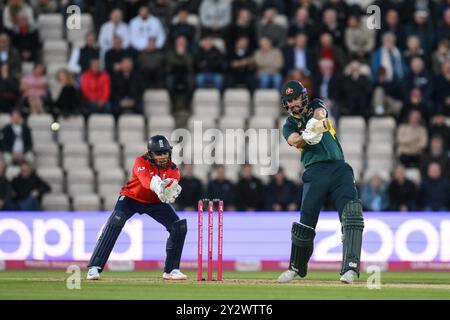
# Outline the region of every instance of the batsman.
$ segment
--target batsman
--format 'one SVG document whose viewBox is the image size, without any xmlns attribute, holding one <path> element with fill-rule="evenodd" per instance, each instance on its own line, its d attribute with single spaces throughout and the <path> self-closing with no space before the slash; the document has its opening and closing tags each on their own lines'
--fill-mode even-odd
<svg viewBox="0 0 450 320">
<path fill-rule="evenodd" d="M 120 191 L 120 195 L 114 209 L 101 234 L 88 265 L 87 280 L 98 280 L 119 235 L 127 220 L 136 213 L 148 215 L 164 226 L 169 234 L 166 245 L 166 258 L 163 279 L 168 280 L 183 280 L 187 278 L 179 269 L 180 261 L 187 231 L 187 224 L 185 219 L 180 220 L 174 209 L 171 205 L 181 192 L 181 188 L 178 184 L 180 173 L 177 167 L 171 160 L 172 147 L 167 139 L 161 135 L 155 135 L 148 141 L 146 153 L 137 157 L 134 164 L 131 178 Z"/>
<path fill-rule="evenodd" d="M 314 248 L 315 229 L 317 224 L 321 207 L 329 194 L 338 211 L 342 227 L 343 256 L 340 281 L 352 284 L 359 275 L 360 265 L 360 259 L 364 221 L 362 213 L 362 204 L 358 196 L 353 171 L 350 165 L 345 162 L 343 152 L 333 127 L 328 117 L 328 111 L 323 100 L 315 99 L 309 102 L 306 88 L 298 81 L 287 81 L 281 91 L 282 105 L 290 114 L 283 127 L 283 134 L 288 144 L 296 148 L 300 151 L 305 170 L 303 174 L 303 190 L 301 206 L 300 222 L 293 222 L 291 233 L 292 242 L 289 268 L 279 276 L 278 281 L 282 283 L 290 282 L 298 275 L 303 278 L 307 275 L 307 267 Z"/>
</svg>

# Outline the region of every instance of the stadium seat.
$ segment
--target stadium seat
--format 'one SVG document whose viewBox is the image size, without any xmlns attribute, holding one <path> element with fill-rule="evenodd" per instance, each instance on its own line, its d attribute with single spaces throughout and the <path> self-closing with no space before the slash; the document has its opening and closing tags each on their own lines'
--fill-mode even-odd
<svg viewBox="0 0 450 320">
<path fill-rule="evenodd" d="M 280 110 L 281 110 L 279 106 L 256 106 L 255 104 L 254 115 L 255 116 L 268 116 L 273 118 L 276 119 L 278 118 L 280 114 Z"/>
<path fill-rule="evenodd" d="M 110 114 L 94 114 L 89 117 L 87 124 L 87 129 L 88 139 L 89 143 L 93 144 L 110 142 L 115 141 L 115 124 L 114 117 Z"/>
<path fill-rule="evenodd" d="M 81 194 L 89 194 L 94 192 L 95 182 L 94 175 L 93 171 L 89 168 L 71 168 L 67 170 L 67 190 L 68 194 L 72 195 Z"/>
<path fill-rule="evenodd" d="M 81 143 L 85 141 L 85 131 L 84 118 L 81 116 L 75 116 L 67 118 L 62 118 L 58 120 L 60 127 L 57 133 L 58 142 L 61 144 Z"/>
<path fill-rule="evenodd" d="M 124 144 L 129 143 L 133 141 L 138 142 L 144 141 L 145 124 L 144 117 L 140 115 L 122 115 L 118 121 L 118 139 L 119 143 Z"/>
<path fill-rule="evenodd" d="M 66 211 L 70 210 L 70 204 L 68 196 L 65 194 L 59 193 L 55 193 L 51 192 L 53 193 L 45 194 L 42 201 L 42 209 L 46 211 Z"/>
<path fill-rule="evenodd" d="M 198 122 L 201 125 L 202 129 L 203 130 L 213 128 L 217 128 L 215 118 L 211 117 L 213 116 L 208 117 L 204 117 L 204 118 L 196 116 L 193 116 L 189 118 L 187 125 L 188 131 L 189 129 L 192 133 L 194 129 L 194 122 Z"/>
<path fill-rule="evenodd" d="M 77 195 L 72 197 L 73 209 L 76 211 L 98 211 L 102 209 L 101 205 L 101 201 L 99 196 L 95 194 L 84 194 L 82 195 Z"/>
<path fill-rule="evenodd" d="M 42 154 L 39 156 L 35 158 L 34 165 L 38 168 L 49 168 L 56 167 L 60 165 L 60 159 L 54 155 L 50 155 L 50 156 Z"/>
<path fill-rule="evenodd" d="M 71 29 L 67 30 L 67 40 L 72 43 L 84 40 L 87 33 L 91 31 L 94 31 L 94 25 L 93 20 L 91 15 L 86 13 L 82 13 L 80 19 L 80 24 L 82 27 L 78 29 Z"/>
<path fill-rule="evenodd" d="M 225 107 L 225 114 L 224 112 L 225 117 L 227 117 L 239 115 L 244 118 L 249 118 L 250 114 L 250 107 L 248 106 L 238 104 L 234 105 L 233 106 L 232 104 Z"/>
<path fill-rule="evenodd" d="M 194 92 L 192 102 L 193 106 L 198 105 L 209 105 L 212 107 L 219 107 L 220 109 L 220 91 L 217 89 L 211 88 L 213 89 L 196 89 Z"/>
<path fill-rule="evenodd" d="M 167 89 L 146 89 L 143 95 L 144 104 L 147 105 L 164 105 L 169 107 L 170 105 L 170 100 L 169 93 Z"/>
<path fill-rule="evenodd" d="M 244 106 L 248 108 L 250 108 L 251 104 L 251 99 L 249 90 L 245 89 L 237 88 L 239 89 L 226 89 L 224 92 L 224 103 L 225 109 L 226 109 L 231 106 Z"/>
<path fill-rule="evenodd" d="M 114 170 L 122 168 L 121 161 L 119 155 L 111 157 L 109 156 L 102 155 L 102 156 L 93 157 L 93 167 L 97 172 L 110 170 L 114 169 Z"/>
<path fill-rule="evenodd" d="M 366 124 L 364 118 L 361 116 L 343 116 L 339 119 L 338 134 L 340 135 L 349 133 L 350 134 L 356 134 L 354 133 L 361 134 L 365 134 L 366 128 Z"/>
<path fill-rule="evenodd" d="M 10 114 L 8 113 L 0 113 L 0 129 L 1 129 L 5 126 L 10 123 Z"/>
<path fill-rule="evenodd" d="M 193 104 L 193 115 L 197 117 L 209 117 L 213 119 L 215 119 L 219 118 L 220 114 L 220 105 L 208 104 L 204 102 L 202 103 L 204 104 Z"/>
<path fill-rule="evenodd" d="M 62 171 L 60 167 L 54 166 L 56 167 L 43 168 L 45 167 L 39 167 L 37 170 L 37 174 L 45 181 L 51 186 L 51 192 L 54 193 L 62 193 L 64 189 L 64 176 Z"/>
<path fill-rule="evenodd" d="M 162 134 L 166 136 L 169 140 L 172 132 L 175 128 L 175 120 L 172 116 L 168 115 L 169 116 L 160 116 L 150 117 L 148 120 L 148 137 L 152 136 L 156 134 Z"/>
<path fill-rule="evenodd" d="M 5 174 L 6 178 L 10 181 L 14 179 L 20 172 L 20 167 L 16 165 L 10 165 L 6 168 L 6 172 Z"/>
<path fill-rule="evenodd" d="M 287 179 L 291 180 L 296 183 L 300 183 L 301 181 L 301 168 L 300 159 L 293 157 L 289 157 L 291 158 L 280 158 L 280 166 L 284 169 L 284 173 Z"/>
<path fill-rule="evenodd" d="M 47 64 L 50 62 L 55 63 L 64 63 L 67 61 L 68 53 L 68 47 L 67 43 L 63 40 L 46 40 L 43 45 L 43 53 L 44 63 Z"/>
<path fill-rule="evenodd" d="M 47 130 L 51 130 L 50 127 L 53 122 L 53 117 L 49 114 L 41 114 L 35 115 L 37 114 L 32 114 L 27 118 L 27 123 L 31 130 L 38 130 L 42 131 Z"/>
<path fill-rule="evenodd" d="M 271 129 L 275 128 L 275 119 L 270 117 L 251 117 L 248 122 L 248 128 L 251 129 Z"/>
<path fill-rule="evenodd" d="M 115 196 L 117 201 L 117 196 L 118 196 L 123 185 L 123 183 L 119 183 L 115 182 L 113 183 L 102 183 L 98 184 L 98 193 L 101 197 L 105 198 L 111 196 L 111 195 Z"/>
<path fill-rule="evenodd" d="M 41 41 L 52 40 L 58 40 L 63 38 L 63 16 L 57 13 L 53 14 L 42 13 L 38 15 L 38 21 L 39 34 Z"/>
<path fill-rule="evenodd" d="M 280 95 L 278 90 L 274 89 L 257 89 L 254 93 L 254 102 L 255 108 L 262 106 L 274 107 L 278 107 L 278 109 L 281 105 Z"/>
<path fill-rule="evenodd" d="M 396 127 L 396 123 L 394 118 L 392 117 L 373 117 L 371 118 L 370 118 L 368 123 L 369 131 L 371 132 L 389 130 L 394 131 Z"/>
<path fill-rule="evenodd" d="M 406 168 L 405 170 L 405 174 L 406 178 L 407 178 L 414 182 L 417 187 L 420 187 L 422 180 L 421 174 L 419 169 L 415 168 Z"/>
<path fill-rule="evenodd" d="M 245 130 L 245 118 L 242 117 L 238 115 L 229 115 L 231 116 L 224 117 L 220 117 L 218 120 L 219 125 L 219 129 L 223 130 L 226 129 L 241 129 Z"/>
<path fill-rule="evenodd" d="M 119 195 L 119 194 L 117 191 L 115 194 L 111 194 L 106 196 L 101 197 L 103 198 L 103 210 L 108 211 L 113 211 L 118 199 Z"/>
</svg>

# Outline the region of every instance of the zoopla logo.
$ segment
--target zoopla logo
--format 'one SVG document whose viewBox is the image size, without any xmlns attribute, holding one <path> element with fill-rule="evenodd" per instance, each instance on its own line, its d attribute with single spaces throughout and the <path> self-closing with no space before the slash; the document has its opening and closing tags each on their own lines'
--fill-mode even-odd
<svg viewBox="0 0 450 320">
<path fill-rule="evenodd" d="M 66 12 L 68 16 L 66 20 L 66 25 L 67 29 L 72 30 L 80 30 L 81 28 L 81 10 L 79 6 L 75 5 L 71 5 L 67 8 Z"/>
</svg>

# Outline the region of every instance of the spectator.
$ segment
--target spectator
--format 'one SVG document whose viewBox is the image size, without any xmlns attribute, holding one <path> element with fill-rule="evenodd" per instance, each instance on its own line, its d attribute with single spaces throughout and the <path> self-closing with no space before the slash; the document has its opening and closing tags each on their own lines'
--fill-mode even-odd
<svg viewBox="0 0 450 320">
<path fill-rule="evenodd" d="M 404 62 L 402 58 L 400 50 L 395 46 L 396 40 L 395 36 L 392 32 L 388 32 L 382 35 L 382 45 L 377 49 L 373 52 L 371 66 L 373 75 L 376 75 L 380 66 L 382 66 L 386 71 L 388 81 L 401 81 L 404 75 L 405 71 L 405 67 Z"/>
<path fill-rule="evenodd" d="M 342 49 L 336 46 L 333 41 L 333 37 L 328 33 L 324 33 L 320 35 L 319 44 L 316 50 L 315 57 L 320 60 L 322 58 L 327 58 L 332 60 L 334 65 L 334 70 L 340 70 L 344 65 L 345 61 L 345 57 Z"/>
<path fill-rule="evenodd" d="M 253 16 L 257 16 L 258 14 L 258 4 L 253 0 L 234 0 L 232 4 L 232 16 L 234 20 L 238 16 L 238 12 L 242 10 L 248 10 L 251 15 Z"/>
<path fill-rule="evenodd" d="M 185 7 L 181 7 L 178 11 L 175 17 L 174 23 L 171 25 L 169 34 L 171 38 L 170 39 L 172 43 L 178 35 L 182 35 L 186 37 L 189 43 L 195 43 L 196 35 L 196 29 L 194 25 L 190 24 L 188 19 L 189 15 L 189 11 Z"/>
<path fill-rule="evenodd" d="M 281 14 L 285 14 L 287 9 L 285 0 L 263 0 L 262 4 L 261 5 L 260 11 L 263 12 L 268 9 L 272 9 L 276 11 L 274 12 Z"/>
<path fill-rule="evenodd" d="M 394 8 L 391 8 L 386 11 L 380 11 L 382 12 L 386 12 L 384 20 L 381 25 L 381 29 L 377 31 L 376 43 L 377 47 L 382 46 L 382 38 L 387 32 L 394 35 L 400 50 L 404 50 L 406 36 L 404 31 L 404 27 L 400 24 L 399 15 L 398 11 Z"/>
<path fill-rule="evenodd" d="M 403 105 L 402 99 L 403 99 L 402 91 L 400 85 L 396 82 L 388 80 L 386 71 L 384 67 L 380 66 L 377 73 L 377 78 L 373 86 L 372 104 L 373 110 L 374 115 L 392 115 L 396 117 L 399 115 Z"/>
<path fill-rule="evenodd" d="M 34 65 L 33 69 L 31 74 L 26 75 L 21 79 L 20 88 L 24 100 L 27 113 L 36 114 L 40 114 L 45 112 L 45 106 L 48 101 L 48 80 L 45 74 L 44 64 L 39 63 Z"/>
<path fill-rule="evenodd" d="M 411 35 L 415 35 L 419 37 L 421 43 L 424 49 L 427 54 L 431 53 L 431 51 L 435 44 L 435 35 L 432 24 L 430 20 L 430 13 L 426 10 L 421 9 L 414 12 L 414 21 L 410 24 L 405 27 L 406 33 L 407 36 Z"/>
<path fill-rule="evenodd" d="M 194 86 L 193 83 L 193 72 L 194 68 L 193 57 L 188 51 L 188 46 L 186 37 L 182 36 L 178 36 L 175 40 L 175 48 L 167 53 L 167 58 L 166 71 L 167 79 L 166 77 L 167 87 L 171 93 L 172 108 L 175 110 L 185 109 L 189 104 L 190 98 L 192 94 Z"/>
<path fill-rule="evenodd" d="M 338 73 L 334 72 L 334 64 L 332 59 L 326 58 L 321 58 L 319 62 L 319 72 L 313 80 L 313 87 L 314 97 L 322 99 L 327 102 L 328 111 L 337 119 L 339 111 L 336 107 L 340 104 L 341 98 L 338 92 L 341 92 L 340 88 L 341 77 Z"/>
<path fill-rule="evenodd" d="M 78 89 L 75 85 L 75 81 L 72 73 L 71 73 L 66 69 L 61 69 L 56 73 L 56 78 L 58 82 L 62 88 L 55 103 L 55 114 L 61 115 L 67 117 L 73 115 L 79 115 L 82 111 L 82 105 L 81 100 L 80 93 Z"/>
<path fill-rule="evenodd" d="M 408 122 L 400 125 L 397 131 L 397 138 L 396 140 L 398 148 L 399 160 L 407 167 L 413 166 L 418 167 L 420 157 L 427 145 L 428 137 L 427 129 L 421 124 L 421 116 L 420 112 L 416 110 L 411 110 L 408 116 Z"/>
<path fill-rule="evenodd" d="M 259 87 L 265 89 L 272 88 L 279 89 L 281 86 L 281 69 L 284 63 L 282 54 L 280 49 L 273 47 L 271 41 L 268 37 L 262 37 L 259 41 L 259 49 L 255 51 L 253 58 L 256 68 L 257 76 Z"/>
<path fill-rule="evenodd" d="M 432 80 L 425 67 L 424 61 L 419 57 L 415 57 L 411 59 L 410 70 L 411 71 L 407 72 L 403 80 L 405 96 L 408 96 L 408 93 L 414 88 L 418 88 L 421 92 L 425 103 L 429 109 L 432 109 L 431 98 L 432 98 L 433 86 Z"/>
<path fill-rule="evenodd" d="M 168 29 L 169 26 L 171 21 L 170 21 L 173 16 L 174 11 L 175 7 L 175 1 L 169 0 L 154 0 L 149 3 L 150 12 L 156 17 L 160 20 L 163 25 L 164 29 Z"/>
<path fill-rule="evenodd" d="M 265 193 L 266 209 L 269 211 L 294 211 L 298 210 L 299 206 L 299 191 L 297 186 L 291 181 L 286 178 L 284 174 L 283 169 L 280 169 L 272 178 L 270 182 L 265 189 Z"/>
<path fill-rule="evenodd" d="M 365 117 L 369 115 L 369 109 L 367 108 L 369 104 L 371 91 L 371 85 L 369 80 L 366 76 L 361 74 L 361 66 L 358 60 L 353 60 L 350 64 L 348 74 L 346 74 L 343 80 L 342 90 L 342 94 L 345 98 L 340 107 L 340 113 L 347 115 L 360 115 Z"/>
<path fill-rule="evenodd" d="M 111 111 L 111 107 L 109 103 L 110 95 L 110 78 L 107 72 L 102 71 L 100 67 L 100 63 L 99 59 L 92 59 L 90 63 L 90 68 L 81 74 L 81 92 L 85 102 L 86 108 L 89 113 L 108 113 Z"/>
<path fill-rule="evenodd" d="M 12 76 L 18 80 L 20 77 L 22 65 L 21 67 L 21 61 L 20 56 L 17 50 L 10 46 L 10 41 L 9 36 L 5 33 L 0 33 L 0 64 L 7 64 L 9 68 L 9 72 Z"/>
<path fill-rule="evenodd" d="M 434 74 L 438 74 L 440 73 L 442 69 L 442 65 L 446 60 L 450 60 L 450 41 L 446 39 L 439 42 L 437 49 L 433 54 L 432 57 L 432 69 Z"/>
<path fill-rule="evenodd" d="M 149 38 L 155 38 L 157 48 L 161 48 L 164 46 L 166 37 L 165 31 L 160 21 L 157 17 L 151 15 L 148 7 L 144 6 L 140 7 L 138 16 L 137 16 L 130 21 L 129 28 L 129 37 L 131 45 L 134 49 L 139 51 L 143 50 L 147 46 Z"/>
<path fill-rule="evenodd" d="M 300 71 L 307 76 L 311 74 L 314 68 L 315 63 L 313 55 L 311 51 L 307 48 L 308 42 L 308 37 L 305 33 L 300 33 L 295 36 L 294 44 L 285 48 L 284 53 L 284 74 L 290 74 L 294 69 Z"/>
<path fill-rule="evenodd" d="M 333 43 L 339 46 L 343 45 L 344 41 L 344 33 L 338 21 L 337 15 L 337 11 L 331 8 L 323 10 L 321 26 L 319 28 L 319 35 L 326 33 L 331 35 L 333 39 Z"/>
<path fill-rule="evenodd" d="M 249 46 L 252 51 L 256 49 L 257 44 L 256 43 L 256 29 L 254 23 L 254 18 L 249 10 L 245 9 L 242 9 L 238 11 L 236 20 L 230 28 L 229 35 L 227 38 L 228 42 L 227 46 L 228 50 L 232 50 L 237 40 L 242 37 L 246 37 L 249 41 Z"/>
<path fill-rule="evenodd" d="M 241 37 L 236 40 L 235 47 L 228 52 L 227 61 L 228 68 L 227 81 L 226 88 L 233 88 L 242 85 L 252 91 L 254 90 L 254 66 L 252 58 L 253 53 L 250 48 L 250 40 L 246 37 Z"/>
<path fill-rule="evenodd" d="M 225 174 L 225 169 L 224 165 L 217 165 L 214 169 L 214 173 L 215 177 L 208 184 L 206 194 L 207 198 L 212 199 L 222 199 L 224 202 L 225 210 L 231 211 L 235 211 L 235 186 L 230 180 L 226 179 Z"/>
<path fill-rule="evenodd" d="M 427 168 L 427 175 L 422 184 L 420 190 L 420 194 L 419 201 L 425 211 L 447 211 L 449 207 L 449 200 L 450 188 L 448 178 L 442 175 L 441 166 L 436 162 L 430 162 Z"/>
<path fill-rule="evenodd" d="M 436 114 L 431 118 L 430 125 L 430 135 L 433 136 L 438 135 L 442 137 L 443 139 L 444 145 L 444 149 L 445 149 L 447 153 L 450 149 L 450 129 L 447 125 L 445 116 L 442 114 Z M 450 157 L 450 153 L 449 151 L 449 155 Z"/>
<path fill-rule="evenodd" d="M 348 3 L 352 2 L 350 1 L 336 0 L 330 0 L 325 2 L 322 8 L 323 16 L 325 16 L 325 12 L 330 10 L 334 11 L 335 15 L 336 15 L 337 23 L 340 27 L 344 26 L 347 18 L 352 12 L 354 14 L 355 9 L 352 11 Z M 358 12 L 361 10 L 357 9 L 356 10 Z M 327 20 L 325 17 L 322 19 Z M 334 22 L 334 18 L 332 21 Z"/>
<path fill-rule="evenodd" d="M 110 14 L 110 20 L 102 25 L 100 29 L 99 36 L 99 44 L 101 52 L 101 57 L 104 57 L 107 51 L 113 48 L 115 37 L 120 37 L 121 41 L 121 48 L 124 49 L 128 48 L 129 44 L 128 33 L 128 28 L 127 24 L 123 22 L 122 10 L 118 9 L 114 9 Z"/>
<path fill-rule="evenodd" d="M 442 18 L 443 16 L 443 18 L 437 30 L 437 37 L 439 41 L 446 40 L 450 39 L 450 7 L 447 7 L 443 12 Z"/>
<path fill-rule="evenodd" d="M 83 47 L 79 48 L 74 47 L 72 51 L 69 59 L 68 68 L 74 74 L 78 75 L 84 72 L 89 69 L 91 59 L 100 59 L 100 52 L 97 46 L 96 41 L 96 36 L 94 32 L 88 32 L 85 37 L 85 43 Z"/>
<path fill-rule="evenodd" d="M 413 88 L 409 93 L 408 98 L 402 108 L 398 118 L 399 122 L 406 122 L 409 114 L 412 110 L 416 110 L 420 112 L 421 116 L 424 121 L 424 123 L 428 123 L 430 112 L 429 108 L 425 104 L 423 99 L 422 92 L 417 88 Z"/>
<path fill-rule="evenodd" d="M 290 7 L 288 10 L 288 14 L 292 15 L 294 12 L 296 16 L 294 19 L 297 19 L 297 16 L 299 9 L 305 9 L 307 12 L 309 18 L 310 18 L 311 22 L 318 21 L 319 19 L 319 11 L 316 4 L 312 1 L 308 0 L 292 0 L 290 1 L 289 2 Z M 290 20 L 292 20 L 293 16 L 289 16 Z"/>
<path fill-rule="evenodd" d="M 22 0 L 9 0 L 3 11 L 3 25 L 10 36 L 12 40 L 12 45 L 18 49 L 21 57 L 25 61 L 34 61 L 37 57 L 38 44 L 39 42 L 37 28 L 37 24 L 34 18 L 34 13 L 32 8 Z"/>
<path fill-rule="evenodd" d="M 33 156 L 32 151 L 33 145 L 30 127 L 25 124 L 21 114 L 18 110 L 13 110 L 11 113 L 11 123 L 5 126 L 2 130 L 2 141 L 3 157 L 7 164 L 20 164 L 26 160 L 29 161 L 33 161 Z"/>
<path fill-rule="evenodd" d="M 411 211 L 415 210 L 415 201 L 417 193 L 417 188 L 411 180 L 407 179 L 405 173 L 405 169 L 403 165 L 398 165 L 394 170 L 393 178 L 389 185 L 388 189 L 390 206 L 390 211 Z"/>
<path fill-rule="evenodd" d="M 121 37 L 117 35 L 113 39 L 113 47 L 106 52 L 104 61 L 105 69 L 111 77 L 115 73 L 119 71 L 121 62 L 124 58 L 129 57 L 133 59 L 135 58 L 135 51 L 131 48 L 123 48 L 122 41 Z"/>
<path fill-rule="evenodd" d="M 231 0 L 223 0 L 219 1 L 215 0 L 202 0 L 199 9 L 198 14 L 200 19 L 200 23 L 202 28 L 202 34 L 207 34 L 220 36 L 224 36 L 227 30 L 231 23 L 232 17 L 232 13 Z"/>
<path fill-rule="evenodd" d="M 20 95 L 19 88 L 19 84 L 17 80 L 10 72 L 9 64 L 0 64 L 0 113 L 9 113 L 16 105 L 19 99 Z"/>
<path fill-rule="evenodd" d="M 20 171 L 19 175 L 15 177 L 12 181 L 12 186 L 14 190 L 15 194 L 15 201 L 17 205 L 17 209 L 21 211 L 35 211 L 40 210 L 40 205 L 43 195 L 51 191 L 50 186 L 36 174 L 29 163 L 25 162 L 20 165 Z"/>
<path fill-rule="evenodd" d="M 245 164 L 242 168 L 242 174 L 237 184 L 236 189 L 236 206 L 237 210 L 242 211 L 258 211 L 263 209 L 264 201 L 263 195 L 264 191 L 263 185 L 261 180 L 253 175 L 252 168 L 251 164 Z"/>
<path fill-rule="evenodd" d="M 224 58 L 222 54 L 214 45 L 211 37 L 207 35 L 201 39 L 199 48 L 194 56 L 196 75 L 195 79 L 197 88 L 204 88 L 213 87 L 222 90 L 223 86 L 223 78 L 222 74 L 225 64 Z"/>
<path fill-rule="evenodd" d="M 162 88 L 164 83 L 165 54 L 163 50 L 156 48 L 156 39 L 150 38 L 146 47 L 139 54 L 137 58 L 137 64 L 141 74 L 142 78 L 142 83 L 144 88 Z"/>
<path fill-rule="evenodd" d="M 355 15 L 348 16 L 347 25 L 344 35 L 345 42 L 345 46 L 348 52 L 359 59 L 366 59 L 372 51 L 375 44 L 374 33 L 364 25 L 363 25 L 359 16 Z"/>
<path fill-rule="evenodd" d="M 361 198 L 363 205 L 363 209 L 367 211 L 382 211 L 387 209 L 389 205 L 388 197 L 387 192 L 387 186 L 385 182 L 381 178 L 378 174 L 373 174 L 370 178 L 369 182 L 364 185 L 361 192 Z"/>
<path fill-rule="evenodd" d="M 3 211 L 14 210 L 15 208 L 12 200 L 13 196 L 13 191 L 12 186 L 9 180 L 5 177 L 6 171 L 6 163 L 2 160 L 0 160 L 0 211 Z"/>
<path fill-rule="evenodd" d="M 317 36 L 318 32 L 313 20 L 310 16 L 309 12 L 307 8 L 302 6 L 297 9 L 294 19 L 291 20 L 288 31 L 288 35 L 289 39 L 288 42 L 292 45 L 296 36 L 300 33 L 302 33 L 309 36 L 311 46 L 314 46 L 317 42 Z"/>
<path fill-rule="evenodd" d="M 446 153 L 444 147 L 445 147 L 443 138 L 438 135 L 434 135 L 431 140 L 429 147 L 429 152 L 422 154 L 420 164 L 420 168 L 422 176 L 425 177 L 427 174 L 428 167 L 430 163 L 435 162 L 439 164 L 442 172 L 443 176 L 450 178 L 450 161 L 449 157 Z"/>
<path fill-rule="evenodd" d="M 38 16 L 41 14 L 51 14 L 57 12 L 58 8 L 58 2 L 55 0 L 29 0 L 29 2 L 31 6 L 34 10 L 35 15 Z"/>
<path fill-rule="evenodd" d="M 275 22 L 276 10 L 272 8 L 268 8 L 264 10 L 261 18 L 259 22 L 257 30 L 259 42 L 262 38 L 266 38 L 270 39 L 273 46 L 277 48 L 283 48 L 287 41 L 286 36 L 286 30 L 281 26 Z"/>
<path fill-rule="evenodd" d="M 424 59 L 426 59 L 425 52 L 421 46 L 420 40 L 419 37 L 415 36 L 416 35 L 412 35 L 407 38 L 406 47 L 406 48 L 403 53 L 404 59 L 406 64 L 409 65 L 411 64 L 411 60 L 416 57 L 420 57 L 423 61 L 427 61 Z"/>
<path fill-rule="evenodd" d="M 450 118 L 450 59 L 443 62 L 441 72 L 436 78 L 435 93 L 435 97 L 436 109 L 437 113 L 441 113 Z"/>
<path fill-rule="evenodd" d="M 140 77 L 134 69 L 133 59 L 129 58 L 124 58 L 121 63 L 119 72 L 113 77 L 111 85 L 112 89 L 111 98 L 113 110 L 113 114 L 119 115 L 125 113 L 142 113 L 142 85 Z"/>
<path fill-rule="evenodd" d="M 197 201 L 203 198 L 203 185 L 200 179 L 194 176 L 193 171 L 193 164 L 182 164 L 182 170 L 183 172 L 180 179 L 179 184 L 183 190 L 177 199 L 177 204 L 180 209 L 186 211 L 193 211 L 197 209 Z"/>
</svg>

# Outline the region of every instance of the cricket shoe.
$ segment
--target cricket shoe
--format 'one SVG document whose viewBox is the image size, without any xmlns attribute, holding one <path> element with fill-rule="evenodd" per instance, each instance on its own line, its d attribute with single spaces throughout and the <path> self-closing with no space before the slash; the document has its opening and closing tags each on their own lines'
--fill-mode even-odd
<svg viewBox="0 0 450 320">
<path fill-rule="evenodd" d="M 298 274 L 294 271 L 289 269 L 285 271 L 279 276 L 278 281 L 280 283 L 288 283 L 292 281 L 297 275 Z"/>
<path fill-rule="evenodd" d="M 163 275 L 163 279 L 166 280 L 186 280 L 187 278 L 188 277 L 184 274 L 178 269 L 174 269 L 169 273 L 164 272 Z"/>
<path fill-rule="evenodd" d="M 99 267 L 97 267 L 93 266 L 88 269 L 88 273 L 86 279 L 89 280 L 98 280 L 100 279 L 100 275 L 98 271 L 99 269 Z"/>
<path fill-rule="evenodd" d="M 349 270 L 343 274 L 340 279 L 341 282 L 348 284 L 352 284 L 355 280 L 357 276 L 357 273 L 353 270 Z"/>
</svg>

